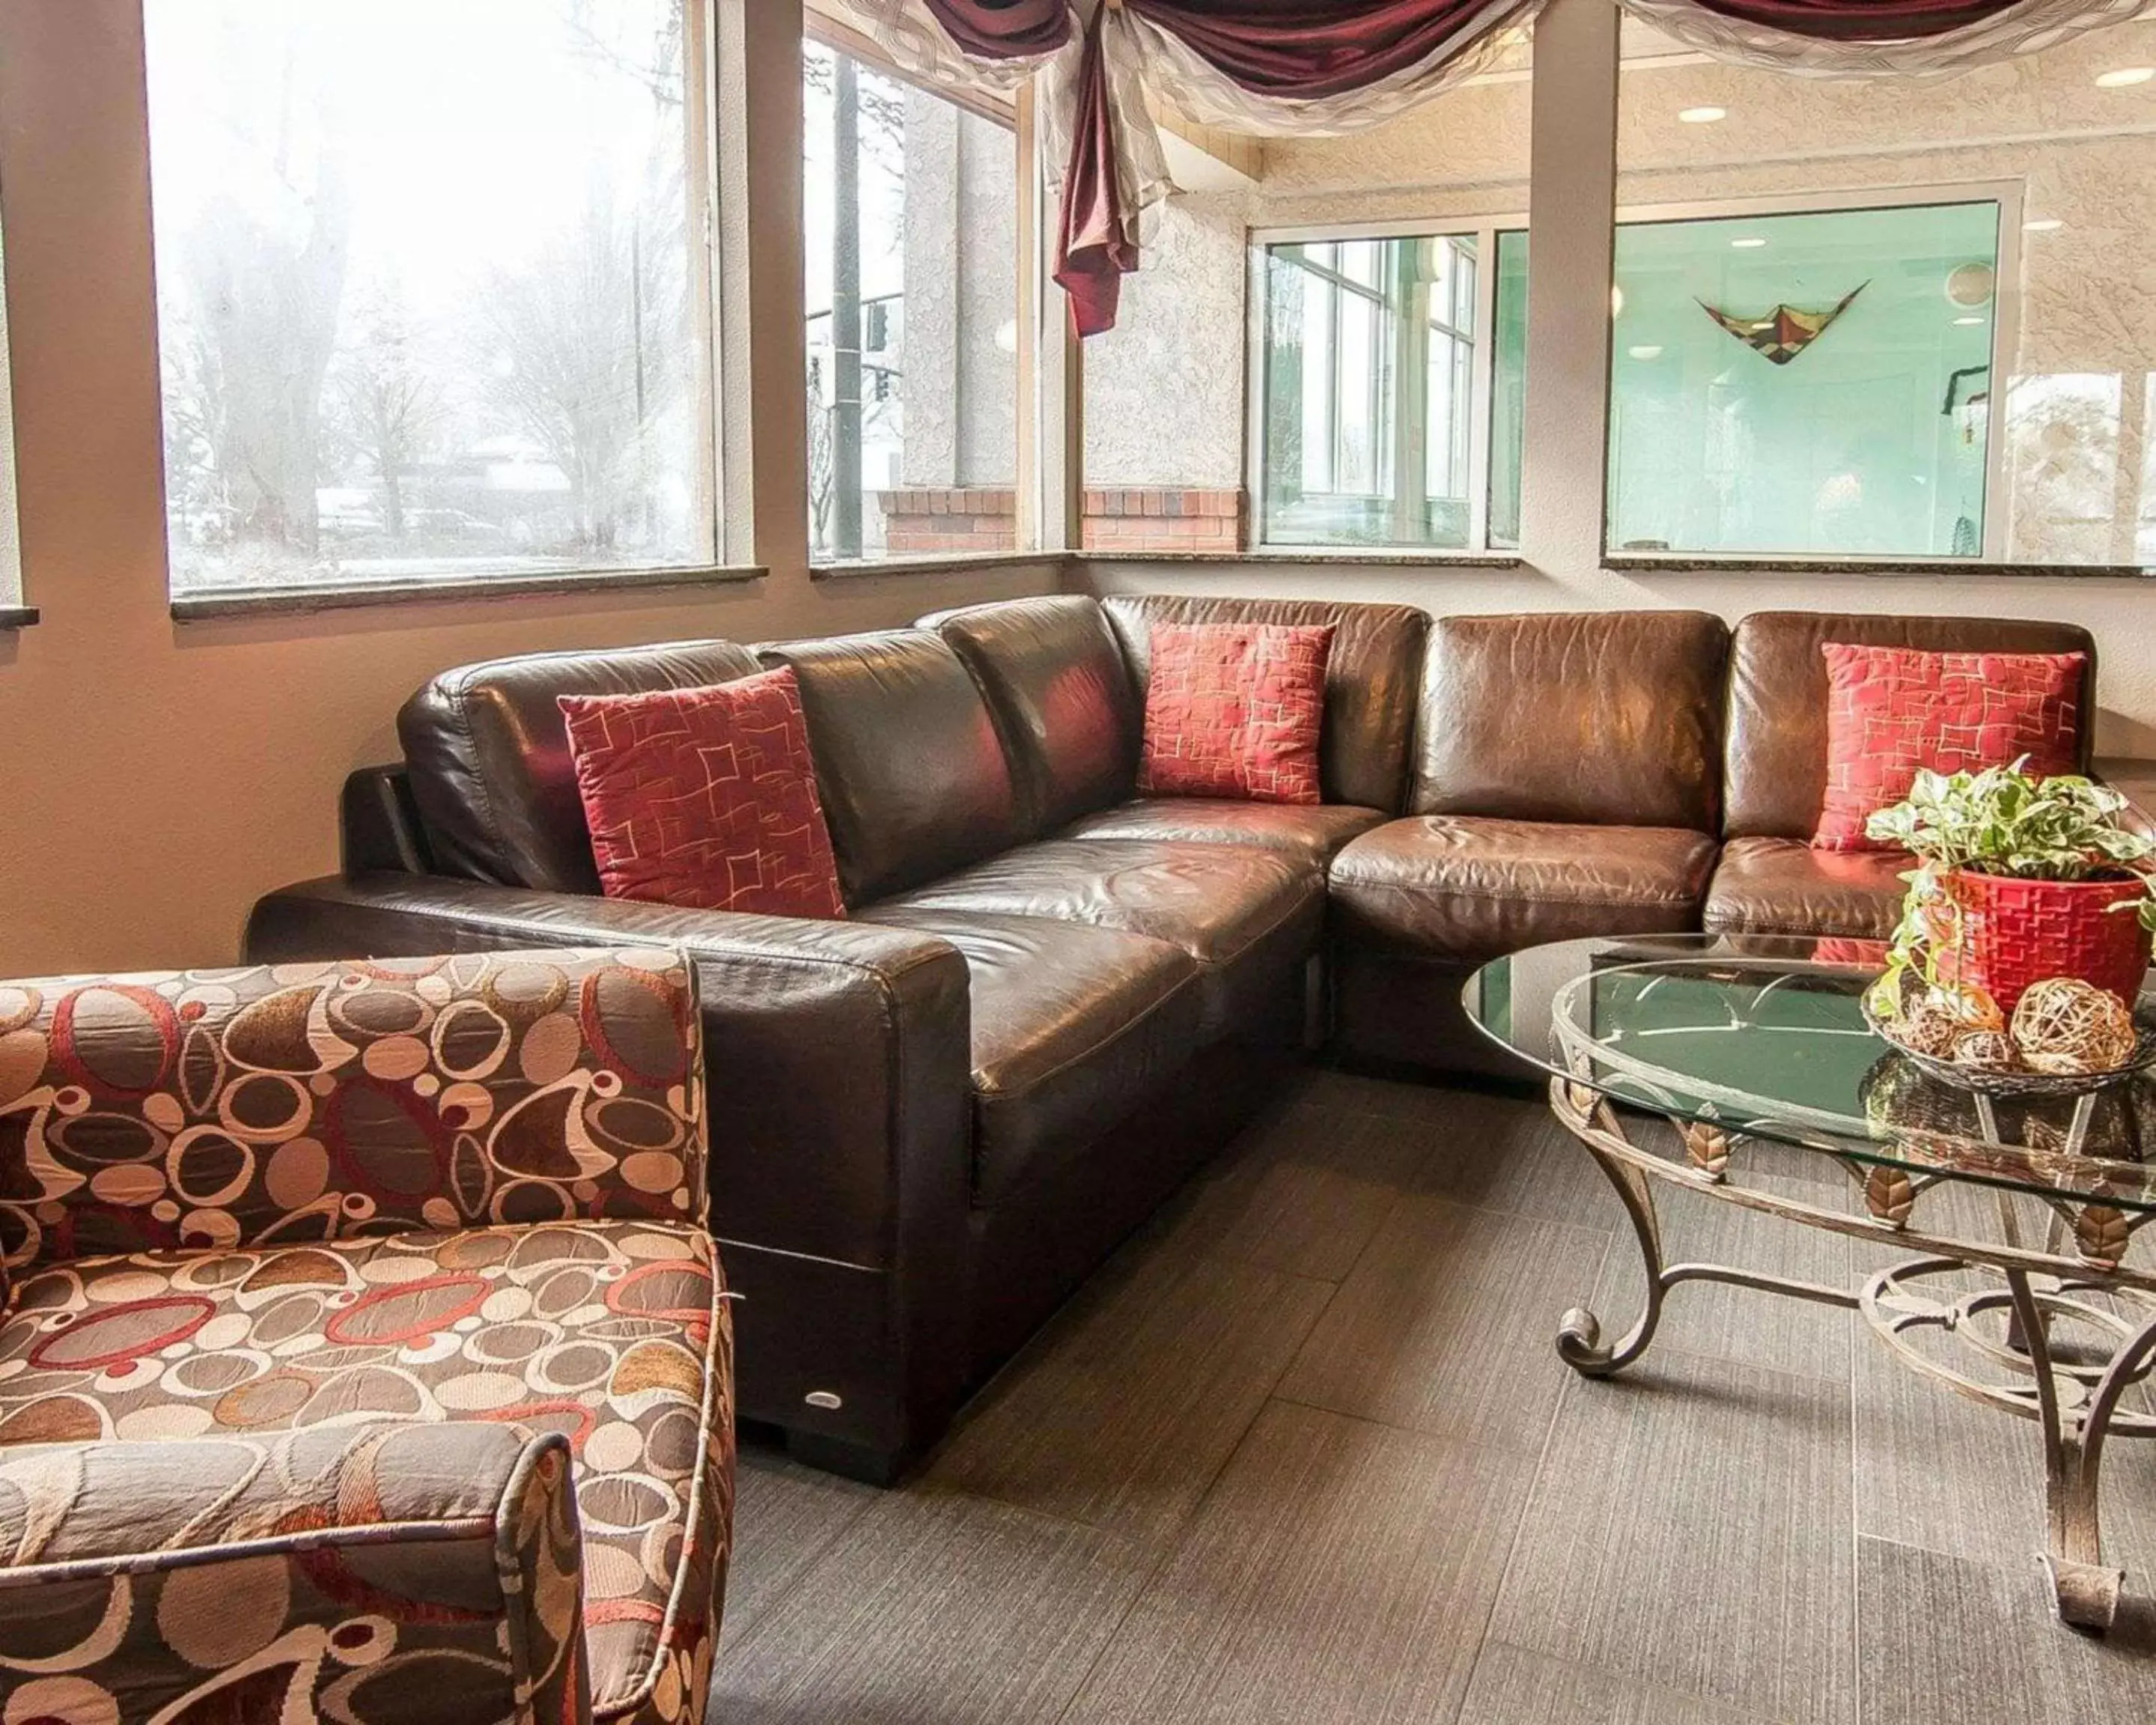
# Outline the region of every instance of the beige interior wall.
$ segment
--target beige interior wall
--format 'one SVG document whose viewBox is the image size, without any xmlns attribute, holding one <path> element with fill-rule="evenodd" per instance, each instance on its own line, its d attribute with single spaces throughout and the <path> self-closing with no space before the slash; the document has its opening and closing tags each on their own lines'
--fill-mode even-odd
<svg viewBox="0 0 2156 1725">
<path fill-rule="evenodd" d="M 249 903 L 265 887 L 336 867 L 337 784 L 352 767 L 393 757 L 396 705 L 434 670 L 490 655 L 713 635 L 750 639 L 886 626 L 942 605 L 1050 589 L 1055 564 L 810 582 L 799 526 L 756 536 L 773 573 L 752 586 L 454 601 L 240 621 L 173 623 L 167 609 L 139 11 L 134 0 L 0 0 L 0 152 L 25 590 L 44 621 L 18 634 L 0 633 L 0 974 L 228 963 Z M 798 221 L 798 194 L 750 211 L 751 256 L 770 256 L 769 231 Z M 798 323 L 798 270 L 790 300 L 776 295 L 764 315 Z M 774 103 L 788 100 L 784 67 L 763 84 Z M 756 451 L 758 480 L 779 465 L 769 444 Z M 767 490 L 790 510 L 798 492 L 773 480 Z"/>
</svg>

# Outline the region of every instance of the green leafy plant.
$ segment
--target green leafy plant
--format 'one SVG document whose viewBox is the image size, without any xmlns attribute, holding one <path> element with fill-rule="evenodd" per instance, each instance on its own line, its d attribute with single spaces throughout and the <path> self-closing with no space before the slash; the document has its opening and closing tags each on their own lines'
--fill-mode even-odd
<svg viewBox="0 0 2156 1725">
<path fill-rule="evenodd" d="M 1888 966 L 1871 994 L 1873 1009 L 1884 1018 L 1896 1014 L 1912 973 L 1938 988 L 1937 952 L 1949 943 L 1953 909 L 1945 876 L 1958 870 L 2026 880 L 2070 882 L 2138 876 L 2151 891 L 2113 908 L 2135 910 L 2143 927 L 2156 931 L 2156 888 L 2147 866 L 2156 855 L 2156 839 L 2124 828 L 2119 819 L 2131 805 L 2123 794 L 2084 777 L 2064 774 L 2040 779 L 2026 773 L 2025 757 L 2008 765 L 1950 775 L 1919 770 L 1905 801 L 1873 813 L 1866 824 L 1868 836 L 1906 850 L 1918 857 L 1921 866 L 1903 876 L 1912 886 L 1890 947 Z"/>
</svg>

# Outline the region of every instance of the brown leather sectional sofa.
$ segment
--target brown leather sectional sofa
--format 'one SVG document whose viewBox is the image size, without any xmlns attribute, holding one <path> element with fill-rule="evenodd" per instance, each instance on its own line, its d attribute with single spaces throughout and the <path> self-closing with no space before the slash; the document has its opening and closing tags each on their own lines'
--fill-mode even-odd
<svg viewBox="0 0 2156 1725">
<path fill-rule="evenodd" d="M 2085 631 L 2051 624 L 1778 613 L 1723 623 L 1682 612 L 1437 618 L 1406 607 L 1149 597 L 1035 599 L 942 614 L 910 630 L 754 647 L 716 641 L 494 661 L 437 677 L 399 715 L 404 763 L 355 774 L 345 791 L 346 873 L 265 896 L 246 936 L 251 959 L 357 957 L 569 942 L 681 949 L 699 968 L 708 1057 L 714 1227 L 739 1292 L 738 1409 L 781 1427 L 804 1460 L 881 1478 L 936 1437 L 957 1403 L 1245 1117 L 1314 1041 L 1364 1062 L 1456 1070 L 1491 1065 L 1458 1006 L 1461 981 L 1483 959 L 1543 939 L 1693 928 L 1883 935 L 1901 890 L 1893 859 L 1815 854 L 1806 845 L 1825 788 L 1825 639 L 2089 654 Z M 605 900 L 598 889 L 555 696 L 707 685 L 783 662 L 796 668 L 851 921 L 815 923 Z M 1320 808 L 1136 798 L 1149 631 L 1161 620 L 1332 622 Z"/>
</svg>

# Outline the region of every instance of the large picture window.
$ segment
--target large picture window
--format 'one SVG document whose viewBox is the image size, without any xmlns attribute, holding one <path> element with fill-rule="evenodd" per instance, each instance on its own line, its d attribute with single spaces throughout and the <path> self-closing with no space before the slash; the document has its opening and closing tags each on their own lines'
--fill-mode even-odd
<svg viewBox="0 0 2156 1725">
<path fill-rule="evenodd" d="M 1016 547 L 1018 413 L 1017 146 L 1009 123 L 903 82 L 844 52 L 814 41 L 804 44 L 804 216 L 810 548 L 813 559 L 828 563 L 905 555 L 1006 552 Z"/>
<path fill-rule="evenodd" d="M 278 588 L 709 564 L 716 559 L 705 8 L 696 0 L 147 0 L 145 8 L 171 570 L 175 590 Z"/>
<path fill-rule="evenodd" d="M 1612 552 L 1990 561 L 2050 567 L 2137 565 L 2156 556 L 2156 304 L 2140 288 L 2156 258 L 2156 23 L 2138 21 L 2058 39 L 2039 51 L 1947 80 L 1851 85 L 1707 61 L 1628 23 L 1620 86 L 1617 262 L 1608 544 Z M 1804 344 L 1776 363 L 1777 318 Z"/>
<path fill-rule="evenodd" d="M 1488 462 L 1486 398 L 1490 385 L 1487 259 L 1495 236 L 1481 232 L 1265 239 L 1258 248 L 1262 293 L 1259 438 L 1262 536 L 1266 544 L 1377 546 L 1464 549 L 1485 544 L 1487 530 L 1480 479 Z"/>
<path fill-rule="evenodd" d="M 1608 493 L 1609 548 L 1620 552 L 1765 553 L 1845 557 L 1976 557 L 1986 551 L 1991 377 L 2000 250 L 2000 203 L 1979 200 L 1623 222 L 1617 231 Z"/>
</svg>

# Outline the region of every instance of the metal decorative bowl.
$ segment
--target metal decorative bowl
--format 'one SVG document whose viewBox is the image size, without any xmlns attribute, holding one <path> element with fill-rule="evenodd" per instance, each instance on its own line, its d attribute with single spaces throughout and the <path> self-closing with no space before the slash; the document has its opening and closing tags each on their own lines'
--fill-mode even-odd
<svg viewBox="0 0 2156 1725">
<path fill-rule="evenodd" d="M 1966 1091 L 1995 1096 L 2069 1096 L 2121 1083 L 2156 1065 L 2156 1004 L 2145 996 L 2134 1005 L 2133 1014 L 2137 1035 L 2134 1051 L 2125 1063 L 2101 1071 L 2071 1074 L 2051 1074 L 2020 1069 L 1992 1069 L 1969 1066 L 1911 1047 L 1897 1037 L 1890 1023 L 1875 1014 L 1868 991 L 1859 1000 L 1866 1023 L 1876 1035 L 1931 1077 Z"/>
</svg>

